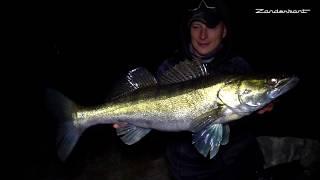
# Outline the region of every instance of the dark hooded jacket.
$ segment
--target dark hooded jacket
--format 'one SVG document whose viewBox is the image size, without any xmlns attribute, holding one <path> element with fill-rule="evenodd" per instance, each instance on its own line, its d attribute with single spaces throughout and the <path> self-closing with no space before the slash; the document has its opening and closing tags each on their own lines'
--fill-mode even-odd
<svg viewBox="0 0 320 180">
<path fill-rule="evenodd" d="M 175 178 L 180 180 L 197 179 L 257 179 L 257 172 L 262 169 L 263 163 L 263 157 L 255 138 L 239 120 L 230 124 L 230 140 L 228 144 L 221 147 L 217 155 L 211 160 L 202 156 L 196 149 L 192 143 L 192 138 L 191 133 L 178 133 L 173 135 L 170 139 L 167 148 L 167 155 L 171 173 Z M 230 47 L 230 38 L 225 38 L 221 45 L 212 53 L 205 57 L 199 58 L 207 67 L 210 75 L 221 74 L 239 74 L 250 73 L 251 69 L 248 63 L 242 58 L 233 54 Z M 214 27 L 218 23 L 222 21 L 228 26 L 226 20 L 220 13 L 217 19 L 208 17 L 216 15 L 215 12 L 209 15 L 210 9 L 201 9 L 198 5 L 196 11 L 190 12 L 186 20 L 183 24 L 182 33 L 183 38 L 180 50 L 175 53 L 173 57 L 169 58 L 162 63 L 159 68 L 157 73 L 158 75 L 162 73 L 179 62 L 188 59 L 192 60 L 197 59 L 190 48 L 190 36 L 189 31 L 191 22 L 196 20 L 204 23 L 208 26 Z"/>
</svg>

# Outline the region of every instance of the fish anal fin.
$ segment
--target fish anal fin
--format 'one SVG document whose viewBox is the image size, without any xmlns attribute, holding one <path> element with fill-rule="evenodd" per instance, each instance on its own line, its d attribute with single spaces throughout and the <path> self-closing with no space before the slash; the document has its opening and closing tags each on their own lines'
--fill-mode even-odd
<svg viewBox="0 0 320 180">
<path fill-rule="evenodd" d="M 143 128 L 132 125 L 130 124 L 128 124 L 123 127 L 118 128 L 116 129 L 118 137 L 119 135 L 120 137 L 120 138 L 125 144 L 130 145 L 134 144 L 137 142 L 151 131 L 151 129 Z"/>
</svg>

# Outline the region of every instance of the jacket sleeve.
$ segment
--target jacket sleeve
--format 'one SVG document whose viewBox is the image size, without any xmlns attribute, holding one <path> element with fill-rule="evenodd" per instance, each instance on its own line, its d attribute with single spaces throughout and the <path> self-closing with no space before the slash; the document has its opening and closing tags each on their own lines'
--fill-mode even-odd
<svg viewBox="0 0 320 180">
<path fill-rule="evenodd" d="M 238 56 L 235 57 L 230 59 L 231 64 L 234 69 L 234 73 L 244 74 L 248 73 L 252 73 L 253 72 L 252 68 L 248 62 L 243 58 Z"/>
<path fill-rule="evenodd" d="M 219 65 L 211 66 L 212 69 L 211 69 L 213 73 L 220 73 L 225 74 L 223 73 L 232 74 L 245 74 L 252 73 L 252 69 L 248 62 L 244 59 L 242 57 L 236 56 L 226 60 L 226 59 Z"/>
</svg>

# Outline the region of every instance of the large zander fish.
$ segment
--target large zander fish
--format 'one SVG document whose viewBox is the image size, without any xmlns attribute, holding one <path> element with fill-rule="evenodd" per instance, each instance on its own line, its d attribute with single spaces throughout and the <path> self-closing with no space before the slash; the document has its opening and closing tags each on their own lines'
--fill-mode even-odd
<svg viewBox="0 0 320 180">
<path fill-rule="evenodd" d="M 251 114 L 294 87 L 298 83 L 298 78 L 294 76 L 278 75 L 255 76 L 245 75 L 221 75 L 212 77 L 208 74 L 205 66 L 196 61 L 184 61 L 169 69 L 156 80 L 154 76 L 144 68 L 138 68 L 129 72 L 125 79 L 120 85 L 118 90 L 113 99 L 104 104 L 94 107 L 83 107 L 78 105 L 62 94 L 53 90 L 48 90 L 48 104 L 53 116 L 58 122 L 57 140 L 58 156 L 64 161 L 72 151 L 80 136 L 87 128 L 97 124 L 105 124 L 126 123 L 127 125 L 117 129 L 117 133 L 123 142 L 129 145 L 136 143 L 153 129 L 163 131 L 189 131 L 193 133 L 193 138 L 192 142 L 198 150 L 203 156 L 213 158 L 218 152 L 220 145 L 224 145 L 228 143 L 230 129 L 227 124 L 229 122 Z"/>
</svg>

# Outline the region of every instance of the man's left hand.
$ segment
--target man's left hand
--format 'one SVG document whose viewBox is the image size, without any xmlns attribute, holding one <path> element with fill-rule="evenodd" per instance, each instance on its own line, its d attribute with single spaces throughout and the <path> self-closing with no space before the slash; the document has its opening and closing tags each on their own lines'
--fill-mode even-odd
<svg viewBox="0 0 320 180">
<path fill-rule="evenodd" d="M 260 114 L 264 114 L 266 112 L 271 112 L 273 109 L 274 105 L 275 104 L 271 103 L 267 105 L 256 113 Z"/>
</svg>

